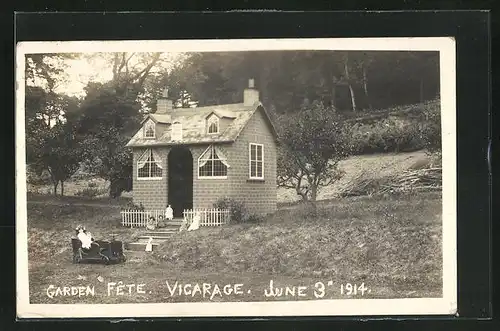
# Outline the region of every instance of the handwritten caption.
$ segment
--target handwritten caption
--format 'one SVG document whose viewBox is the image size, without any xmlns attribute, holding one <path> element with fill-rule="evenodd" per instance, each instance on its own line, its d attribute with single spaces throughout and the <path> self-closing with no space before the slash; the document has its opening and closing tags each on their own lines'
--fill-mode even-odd
<svg viewBox="0 0 500 331">
<path fill-rule="evenodd" d="M 270 280 L 266 286 L 253 289 L 241 283 L 229 284 L 205 283 L 182 283 L 178 281 L 170 281 L 166 280 L 164 284 L 164 295 L 172 297 L 194 297 L 212 300 L 219 298 L 233 296 L 239 297 L 250 296 L 254 298 L 260 297 L 265 299 L 280 298 L 308 298 L 321 299 L 326 298 L 364 296 L 371 293 L 371 289 L 364 283 L 336 283 L 332 280 L 322 281 L 318 281 L 308 285 L 278 285 L 274 280 Z M 146 295 L 159 292 L 159 288 L 148 290 L 146 284 L 136 284 L 132 283 L 128 284 L 121 281 L 109 282 L 105 285 L 104 296 L 123 296 Z M 81 297 L 96 296 L 96 289 L 94 285 L 82 286 L 61 286 L 49 285 L 46 289 L 46 295 L 50 298 L 65 296 Z"/>
</svg>

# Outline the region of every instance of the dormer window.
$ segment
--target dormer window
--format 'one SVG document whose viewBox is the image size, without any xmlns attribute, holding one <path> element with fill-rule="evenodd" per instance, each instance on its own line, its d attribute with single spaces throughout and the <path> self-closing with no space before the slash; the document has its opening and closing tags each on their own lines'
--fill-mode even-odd
<svg viewBox="0 0 500 331">
<path fill-rule="evenodd" d="M 151 120 L 149 120 L 144 126 L 144 138 L 155 138 L 155 123 Z"/>
<path fill-rule="evenodd" d="M 219 119 L 216 115 L 212 114 L 208 119 L 207 121 L 208 131 L 209 134 L 214 134 L 219 133 Z"/>
</svg>

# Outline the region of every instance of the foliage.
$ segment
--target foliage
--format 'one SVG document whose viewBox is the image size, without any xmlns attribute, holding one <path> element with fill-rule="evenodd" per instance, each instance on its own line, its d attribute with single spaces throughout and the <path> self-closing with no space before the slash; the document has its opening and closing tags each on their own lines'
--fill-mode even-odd
<svg viewBox="0 0 500 331">
<path fill-rule="evenodd" d="M 393 152 L 393 153 L 413 151 L 423 149 L 433 152 L 441 150 L 441 136 L 440 107 L 439 100 L 434 100 L 424 103 L 406 106 L 402 108 L 391 109 L 373 117 L 368 116 L 355 121 L 348 119 L 351 135 L 352 153 L 356 155 Z"/>
<path fill-rule="evenodd" d="M 319 102 L 313 102 L 312 104 L 304 103 L 301 111 L 291 115 L 284 116 L 280 119 L 281 125 L 280 137 L 282 142 L 282 147 L 278 157 L 278 185 L 282 187 L 294 188 L 299 195 L 306 201 L 316 202 L 318 190 L 322 187 L 330 185 L 342 175 L 338 168 L 338 162 L 350 155 L 349 136 L 343 124 L 333 110 Z"/>
<path fill-rule="evenodd" d="M 76 126 L 71 115 L 77 105 L 75 100 L 66 96 L 57 94 L 53 92 L 47 92 L 38 88 L 29 88 L 26 107 L 27 111 L 26 122 L 27 129 L 29 133 L 26 140 L 27 146 L 27 161 L 35 173 L 40 176 L 45 170 L 49 173 L 54 189 L 54 194 L 57 194 L 57 187 L 61 182 L 61 195 L 64 195 L 64 182 L 70 178 L 78 169 L 83 156 L 81 145 L 81 141 L 76 134 Z"/>
<path fill-rule="evenodd" d="M 132 134 L 139 128 L 139 105 L 133 95 L 122 96 L 118 94 L 111 84 L 99 84 L 91 83 L 87 88 L 87 97 L 82 101 L 79 133 L 84 139 L 84 150 L 86 157 L 85 166 L 93 173 L 105 179 L 110 181 L 110 196 L 117 197 L 124 191 L 130 191 L 132 180 L 132 151 L 125 146 Z"/>
<path fill-rule="evenodd" d="M 231 223 L 245 223 L 256 219 L 255 215 L 250 214 L 244 203 L 235 199 L 227 197 L 223 197 L 218 199 L 213 205 L 214 208 L 222 209 L 226 209 L 230 210 L 231 218 Z"/>
<path fill-rule="evenodd" d="M 392 152 L 406 152 L 418 150 L 424 148 L 421 138 L 418 124 L 415 120 L 411 121 L 388 118 L 370 124 L 356 123 L 350 129 L 352 133 L 352 152 L 357 155 Z"/>
<path fill-rule="evenodd" d="M 148 89 L 158 91 L 167 86 L 176 100 L 184 90 L 202 106 L 209 105 L 241 102 L 243 89 L 248 86 L 248 78 L 254 78 L 261 100 L 268 109 L 275 108 L 278 113 L 288 113 L 298 111 L 304 99 L 323 101 L 325 105 L 342 111 L 385 108 L 398 104 L 409 104 L 434 98 L 439 92 L 439 69 L 437 52 L 354 52 L 310 51 L 253 51 L 251 52 L 221 52 L 191 53 L 170 71 L 155 76 L 153 80 L 147 83 Z"/>
<path fill-rule="evenodd" d="M 77 196 L 88 197 L 92 198 L 97 196 L 103 194 L 103 191 L 95 187 L 88 187 L 86 188 L 85 188 L 76 192 L 75 195 Z"/>
<path fill-rule="evenodd" d="M 25 69 L 26 83 L 31 86 L 39 86 L 49 91 L 54 91 L 59 84 L 65 80 L 65 70 L 67 67 L 65 60 L 79 58 L 79 55 L 74 53 L 40 53 L 36 54 L 26 54 L 26 65 Z"/>
<path fill-rule="evenodd" d="M 424 147 L 431 152 L 437 152 L 441 151 L 442 147 L 441 134 L 441 110 L 438 102 L 430 102 L 422 105 L 422 121 L 420 127 L 420 132 L 423 142 Z"/>
</svg>

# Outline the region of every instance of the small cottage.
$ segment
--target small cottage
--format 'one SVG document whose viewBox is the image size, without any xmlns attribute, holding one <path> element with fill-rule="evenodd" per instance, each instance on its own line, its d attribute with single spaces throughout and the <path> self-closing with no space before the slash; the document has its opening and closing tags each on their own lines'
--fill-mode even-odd
<svg viewBox="0 0 500 331">
<path fill-rule="evenodd" d="M 127 144 L 133 151 L 133 199 L 135 204 L 143 204 L 146 209 L 165 209 L 169 204 L 173 207 L 175 217 L 181 217 L 184 209 L 194 209 L 213 208 L 213 204 L 220 198 L 229 197 L 245 203 L 250 212 L 258 214 L 267 214 L 275 211 L 277 199 L 276 164 L 277 134 L 268 113 L 259 100 L 259 92 L 254 87 L 253 80 L 249 80 L 249 87 L 244 90 L 242 103 L 190 108 L 173 108 L 173 101 L 168 99 L 168 94 L 164 92 L 163 97 L 157 101 L 157 111 L 143 118 L 142 127 Z"/>
</svg>

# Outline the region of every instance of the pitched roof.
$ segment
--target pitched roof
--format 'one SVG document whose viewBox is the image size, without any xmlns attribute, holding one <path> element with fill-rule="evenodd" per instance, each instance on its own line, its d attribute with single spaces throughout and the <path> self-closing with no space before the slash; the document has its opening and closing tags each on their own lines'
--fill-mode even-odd
<svg viewBox="0 0 500 331">
<path fill-rule="evenodd" d="M 143 138 L 142 129 L 138 131 L 127 144 L 128 147 L 155 146 L 182 145 L 214 143 L 223 143 L 235 141 L 243 129 L 256 111 L 263 111 L 264 115 L 268 120 L 273 134 L 277 137 L 275 128 L 267 112 L 260 102 L 258 102 L 251 106 L 246 106 L 242 103 L 191 108 L 179 108 L 175 109 L 169 114 L 150 114 L 146 116 L 143 122 L 149 118 L 156 122 L 171 124 L 178 120 L 182 125 L 183 138 L 181 142 L 171 140 L 171 130 L 167 129 L 162 136 L 156 139 Z M 208 134 L 206 128 L 206 118 L 214 112 L 217 116 L 231 119 L 229 125 L 221 132 L 217 134 Z"/>
</svg>

